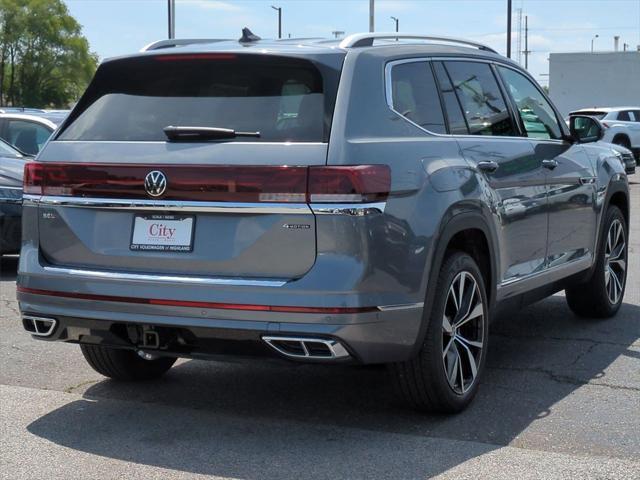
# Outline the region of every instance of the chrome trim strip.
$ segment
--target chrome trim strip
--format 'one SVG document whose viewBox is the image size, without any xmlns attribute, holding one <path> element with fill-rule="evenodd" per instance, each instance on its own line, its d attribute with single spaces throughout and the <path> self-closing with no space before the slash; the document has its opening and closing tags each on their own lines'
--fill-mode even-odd
<svg viewBox="0 0 640 480">
<path fill-rule="evenodd" d="M 301 203 L 251 203 L 217 202 L 180 201 L 162 200 L 126 199 L 85 198 L 81 197 L 46 196 L 24 195 L 23 199 L 26 204 L 32 204 L 48 206 L 127 210 L 173 211 L 188 212 L 264 214 L 310 214 L 311 210 L 307 204 Z"/>
<path fill-rule="evenodd" d="M 378 202 L 374 203 L 354 204 L 346 203 L 348 204 L 315 203 L 309 204 L 314 214 L 326 215 L 327 214 L 339 215 L 362 216 L 384 213 L 386 205 L 386 202 Z"/>
<path fill-rule="evenodd" d="M 50 273 L 68 276 L 72 276 L 88 278 L 113 280 L 155 282 L 170 283 L 184 283 L 196 285 L 217 285 L 242 286 L 281 287 L 287 283 L 287 280 L 275 279 L 248 279 L 222 278 L 213 278 L 173 275 L 136 274 L 130 273 L 107 271 L 76 269 L 59 267 L 43 266 L 44 270 Z"/>
<path fill-rule="evenodd" d="M 382 306 L 378 306 L 378 309 L 383 312 L 388 311 L 405 310 L 409 309 L 413 309 L 424 308 L 424 302 L 417 302 L 419 303 L 404 304 L 392 305 Z"/>
<path fill-rule="evenodd" d="M 517 278 L 512 278 L 502 281 L 497 287 L 497 300 L 501 300 L 510 296 L 524 291 L 524 289 L 532 289 L 545 284 L 551 282 L 564 278 L 587 269 L 591 267 L 593 262 L 593 255 L 590 251 L 585 256 L 563 264 L 550 267 L 544 270 L 521 277 Z"/>
<path fill-rule="evenodd" d="M 318 214 L 334 214 L 360 216 L 384 212 L 387 202 L 380 202 L 359 204 L 355 203 L 316 203 L 308 205 L 303 203 L 250 203 L 216 202 L 179 201 L 163 200 L 125 199 L 88 198 L 78 197 L 50 196 L 40 196 L 27 194 L 23 196 L 24 204 L 51 206 L 125 210 L 136 210 L 196 212 L 219 213 L 308 214 L 312 212 Z"/>
</svg>

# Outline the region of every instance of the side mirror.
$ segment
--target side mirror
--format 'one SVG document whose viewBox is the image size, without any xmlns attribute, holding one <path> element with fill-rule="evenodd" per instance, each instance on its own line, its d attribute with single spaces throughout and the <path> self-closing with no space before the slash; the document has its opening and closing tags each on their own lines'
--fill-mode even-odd
<svg viewBox="0 0 640 480">
<path fill-rule="evenodd" d="M 600 121 L 595 117 L 579 115 L 570 116 L 570 131 L 573 138 L 579 143 L 589 143 L 596 142 L 602 139 L 604 135 L 604 128 Z"/>
</svg>

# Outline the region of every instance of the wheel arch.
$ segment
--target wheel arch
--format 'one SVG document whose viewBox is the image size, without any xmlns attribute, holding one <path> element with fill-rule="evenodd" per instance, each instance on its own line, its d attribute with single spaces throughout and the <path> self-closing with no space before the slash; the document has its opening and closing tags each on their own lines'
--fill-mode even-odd
<svg viewBox="0 0 640 480">
<path fill-rule="evenodd" d="M 612 143 L 617 144 L 615 140 L 619 140 L 623 139 L 626 140 L 626 146 L 631 147 L 631 142 L 630 138 L 628 134 L 623 132 L 619 132 L 614 134 L 612 141 Z"/>
<path fill-rule="evenodd" d="M 606 194 L 602 209 L 599 214 L 596 242 L 594 250 L 594 257 L 591 268 L 587 270 L 588 274 L 580 279 L 580 282 L 589 280 L 595 271 L 596 264 L 596 260 L 600 254 L 600 250 L 602 243 L 602 239 L 605 234 L 605 217 L 609 206 L 614 205 L 620 209 L 625 219 L 627 230 L 627 235 L 629 235 L 630 223 L 630 207 L 628 183 L 623 179 L 624 175 L 620 174 L 616 174 L 610 181 L 607 187 Z"/>
<path fill-rule="evenodd" d="M 489 299 L 489 312 L 493 309 L 495 302 L 499 271 L 499 262 L 497 236 L 481 210 L 466 210 L 445 218 L 440 229 L 434 245 L 429 271 L 425 273 L 427 277 L 424 307 L 420 328 L 414 344 L 412 354 L 416 355 L 420 349 L 425 337 L 435 297 L 435 287 L 443 262 L 448 251 L 452 249 L 461 250 L 470 254 L 478 262 L 483 273 L 487 295 Z M 483 259 L 478 259 L 477 255 L 486 252 L 489 258 Z M 460 248 L 464 246 L 468 248 Z"/>
</svg>

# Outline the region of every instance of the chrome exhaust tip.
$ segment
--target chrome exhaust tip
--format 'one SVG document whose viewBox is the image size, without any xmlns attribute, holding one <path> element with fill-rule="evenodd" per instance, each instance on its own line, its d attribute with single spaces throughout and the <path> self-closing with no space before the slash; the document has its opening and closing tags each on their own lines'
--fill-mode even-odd
<svg viewBox="0 0 640 480">
<path fill-rule="evenodd" d="M 334 360 L 346 358 L 350 356 L 348 352 L 341 343 L 336 340 L 320 339 L 315 338 L 299 337 L 269 336 L 263 336 L 262 339 L 272 348 L 282 355 L 290 358 L 303 359 L 313 359 Z"/>
<path fill-rule="evenodd" d="M 57 324 L 57 320 L 50 318 L 34 316 L 23 316 L 22 319 L 24 329 L 34 336 L 49 337 L 53 332 Z"/>
</svg>

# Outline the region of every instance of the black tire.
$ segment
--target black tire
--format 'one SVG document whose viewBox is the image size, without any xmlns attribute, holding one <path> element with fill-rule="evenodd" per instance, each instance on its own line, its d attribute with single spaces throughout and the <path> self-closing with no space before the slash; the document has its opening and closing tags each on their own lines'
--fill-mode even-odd
<svg viewBox="0 0 640 480">
<path fill-rule="evenodd" d="M 489 312 L 485 286 L 481 272 L 474 259 L 465 253 L 456 251 L 448 254 L 445 258 L 438 277 L 432 310 L 424 313 L 428 326 L 423 344 L 417 356 L 411 360 L 390 365 L 390 372 L 395 382 L 396 390 L 406 403 L 417 410 L 444 413 L 456 413 L 461 411 L 471 402 L 477 391 L 484 367 L 487 349 Z M 458 280 L 463 272 L 473 277 L 477 290 L 477 294 L 471 294 L 472 307 L 481 301 L 482 327 L 474 327 L 470 321 L 458 330 L 454 329 L 452 333 L 446 333 L 443 320 L 446 314 L 449 318 L 452 306 L 452 300 L 449 295 L 453 282 Z M 471 372 L 469 357 L 462 357 L 465 352 L 459 339 L 457 344 L 453 337 L 464 328 L 472 327 L 481 338 L 482 349 L 472 351 L 479 353 L 475 363 L 477 373 L 465 391 L 463 379 L 460 393 L 452 386 L 445 371 L 446 363 L 444 351 L 452 352 L 449 343 L 453 344 L 459 361 L 466 363 L 467 374 Z M 464 379 L 465 375 L 463 372 L 459 377 Z M 469 278 L 465 277 L 470 286 Z M 465 333 L 466 339 L 470 337 Z"/>
<path fill-rule="evenodd" d="M 607 287 L 606 274 L 609 262 L 607 255 L 607 242 L 609 233 L 614 223 L 619 222 L 623 228 L 622 232 L 624 244 L 622 251 L 624 256 L 623 260 L 628 260 L 628 233 L 625 219 L 619 208 L 611 205 L 606 211 L 598 246 L 596 264 L 591 278 L 586 282 L 578 284 L 566 289 L 566 297 L 569 308 L 578 316 L 589 318 L 608 318 L 614 316 L 622 305 L 626 283 L 626 276 L 627 270 L 625 266 L 622 276 L 622 285 L 618 300 L 614 302 L 610 297 L 610 292 Z"/>
<path fill-rule="evenodd" d="M 167 357 L 161 357 L 156 359 L 148 360 L 143 359 L 136 351 L 132 350 L 116 349 L 97 345 L 81 344 L 81 350 L 86 360 L 95 371 L 105 376 L 115 380 L 126 381 L 136 381 L 157 379 L 166 373 L 172 366 L 175 362 L 177 358 Z"/>
</svg>

